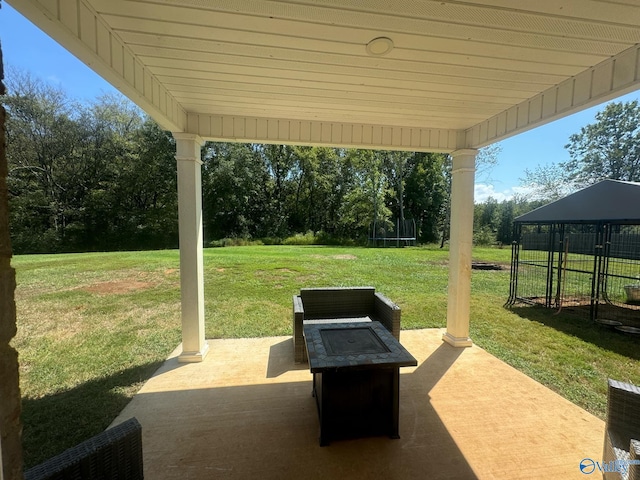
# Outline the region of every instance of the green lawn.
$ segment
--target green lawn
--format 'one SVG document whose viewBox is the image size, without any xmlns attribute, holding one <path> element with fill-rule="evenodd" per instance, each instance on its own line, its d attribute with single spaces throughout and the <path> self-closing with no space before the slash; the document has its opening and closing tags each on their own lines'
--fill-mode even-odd
<svg viewBox="0 0 640 480">
<path fill-rule="evenodd" d="M 180 341 L 179 257 L 177 251 L 140 252 L 18 256 L 13 259 L 19 284 L 16 293 L 19 333 L 13 343 L 20 353 L 23 405 L 25 460 L 30 466 L 104 429 Z M 402 306 L 402 329 L 445 327 L 448 265 L 448 251 L 437 248 L 374 249 L 301 246 L 258 246 L 208 249 L 204 252 L 205 271 L 206 337 L 220 338 L 291 335 L 291 297 L 303 286 L 372 285 Z M 473 271 L 471 337 L 478 345 L 596 415 L 604 417 L 607 376 L 640 384 L 639 341 L 588 322 L 534 307 L 502 308 L 508 296 L 509 272 L 505 271 Z M 511 249 L 476 248 L 473 259 L 509 265 Z"/>
</svg>

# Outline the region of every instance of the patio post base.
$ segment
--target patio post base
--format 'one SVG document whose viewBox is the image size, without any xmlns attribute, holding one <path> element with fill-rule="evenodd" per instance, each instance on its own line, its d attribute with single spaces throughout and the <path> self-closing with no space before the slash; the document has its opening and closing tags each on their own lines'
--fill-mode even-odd
<svg viewBox="0 0 640 480">
<path fill-rule="evenodd" d="M 456 337 L 452 336 L 449 332 L 445 332 L 442 338 L 445 342 L 455 347 L 469 347 L 473 345 L 472 340 L 468 337 Z"/>
<path fill-rule="evenodd" d="M 205 342 L 201 351 L 197 352 L 193 352 L 184 351 L 179 355 L 178 360 L 181 363 L 195 363 L 202 362 L 205 358 L 209 350 L 209 346 L 207 342 Z"/>
</svg>

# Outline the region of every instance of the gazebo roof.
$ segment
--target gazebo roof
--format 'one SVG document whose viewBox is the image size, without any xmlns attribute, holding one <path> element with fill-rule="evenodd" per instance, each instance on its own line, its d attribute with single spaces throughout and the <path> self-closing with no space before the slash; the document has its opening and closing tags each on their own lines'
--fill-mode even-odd
<svg viewBox="0 0 640 480">
<path fill-rule="evenodd" d="M 607 179 L 553 202 L 536 209 L 515 219 L 519 223 L 589 223 L 604 222 L 627 223 L 640 223 L 640 183 L 612 180 Z"/>
</svg>

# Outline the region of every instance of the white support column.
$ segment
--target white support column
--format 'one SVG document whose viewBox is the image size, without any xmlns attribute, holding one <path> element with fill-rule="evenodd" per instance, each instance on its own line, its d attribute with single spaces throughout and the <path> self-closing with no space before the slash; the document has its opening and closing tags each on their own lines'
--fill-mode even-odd
<svg viewBox="0 0 640 480">
<path fill-rule="evenodd" d="M 180 362 L 201 362 L 207 354 L 208 346 L 205 340 L 204 313 L 203 245 L 202 216 L 201 159 L 201 147 L 204 143 L 201 137 L 192 134 L 174 133 L 177 149 L 176 153 L 179 209 L 180 272 L 182 328 L 182 352 L 179 357 Z"/>
<path fill-rule="evenodd" d="M 447 330 L 442 339 L 455 347 L 464 347 L 473 345 L 469 335 L 470 296 L 471 292 L 471 267 L 474 203 L 474 182 L 476 150 L 466 149 L 453 152 L 450 228 L 450 248 L 447 319 Z"/>
</svg>

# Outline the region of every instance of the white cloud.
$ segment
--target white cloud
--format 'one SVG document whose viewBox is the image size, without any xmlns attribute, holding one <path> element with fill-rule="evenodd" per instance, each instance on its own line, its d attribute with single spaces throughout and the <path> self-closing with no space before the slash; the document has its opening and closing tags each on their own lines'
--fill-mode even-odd
<svg viewBox="0 0 640 480">
<path fill-rule="evenodd" d="M 483 203 L 490 197 L 499 202 L 512 199 L 516 195 L 525 196 L 529 194 L 530 190 L 528 187 L 516 186 L 497 191 L 493 184 L 487 184 L 479 183 L 474 185 L 474 199 L 475 203 Z"/>
</svg>

